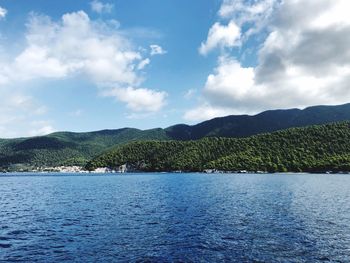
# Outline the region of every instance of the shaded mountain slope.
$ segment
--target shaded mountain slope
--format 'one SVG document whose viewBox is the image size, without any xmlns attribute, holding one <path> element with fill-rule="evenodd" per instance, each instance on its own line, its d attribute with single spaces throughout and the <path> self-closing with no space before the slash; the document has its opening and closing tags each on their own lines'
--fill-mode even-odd
<svg viewBox="0 0 350 263">
<path fill-rule="evenodd" d="M 307 108 L 303 110 L 296 109 L 282 110 L 276 110 L 266 111 L 253 116 L 245 115 L 234 115 L 225 117 L 217 118 L 191 126 L 182 124 L 173 126 L 166 129 L 167 135 L 173 139 L 180 140 L 194 140 L 209 136 L 216 137 L 243 137 L 295 127 L 300 127 L 312 125 L 326 124 L 326 123 L 350 120 L 350 104 L 344 104 L 346 105 L 332 106 L 316 106 Z"/>
<path fill-rule="evenodd" d="M 87 168 L 91 170 L 100 167 L 107 167 L 116 168 L 121 165 L 127 164 L 137 170 L 144 171 L 173 171 L 177 170 L 188 171 L 201 171 L 205 169 L 217 169 L 227 171 L 237 171 L 241 170 L 256 171 L 281 172 L 291 171 L 296 172 L 322 172 L 330 170 L 335 171 L 350 171 L 350 129 L 349 122 L 296 128 L 243 138 L 223 138 L 209 137 L 194 141 L 152 141 L 134 142 L 119 146 L 99 156 L 88 163 Z"/>
</svg>

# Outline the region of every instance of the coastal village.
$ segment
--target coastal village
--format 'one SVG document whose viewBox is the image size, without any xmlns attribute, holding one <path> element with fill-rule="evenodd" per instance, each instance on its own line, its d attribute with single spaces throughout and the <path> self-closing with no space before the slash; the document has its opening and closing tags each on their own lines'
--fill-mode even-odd
<svg viewBox="0 0 350 263">
<path fill-rule="evenodd" d="M 7 172 L 23 172 L 44 173 L 94 173 L 98 174 L 99 173 L 125 173 L 129 171 L 129 170 L 126 164 L 120 166 L 116 169 L 112 169 L 107 167 L 98 168 L 92 171 L 87 171 L 84 167 L 80 166 L 65 166 L 43 167 L 24 167 L 12 166 L 6 169 L 0 170 L 0 172 L 6 173 Z"/>
<path fill-rule="evenodd" d="M 128 169 L 126 164 L 120 166 L 116 169 L 112 169 L 107 167 L 98 168 L 92 171 L 87 171 L 84 167 L 78 166 L 66 166 L 48 167 L 42 167 L 36 168 L 36 170 L 31 171 L 34 172 L 48 172 L 67 173 L 124 173 L 128 172 Z"/>
<path fill-rule="evenodd" d="M 142 172 L 142 170 L 137 170 L 134 166 L 127 164 L 123 164 L 114 168 L 106 167 L 100 167 L 93 170 L 88 170 L 82 166 L 51 166 L 53 167 L 43 166 L 35 167 L 25 166 L 13 165 L 5 169 L 1 169 L 0 172 L 5 173 L 9 172 L 24 173 L 65 173 L 69 174 L 69 173 L 92 174 L 114 174 L 133 173 Z M 253 173 L 268 173 L 263 171 L 249 171 L 245 170 L 233 171 L 224 171 L 216 169 L 205 169 L 199 172 L 208 174 L 223 173 L 238 173 L 242 174 Z M 168 171 L 174 173 L 185 173 L 190 171 L 175 170 L 177 171 Z"/>
<path fill-rule="evenodd" d="M 66 166 L 44 167 L 37 167 L 33 168 L 25 167 L 20 168 L 16 167 L 12 167 L 7 170 L 0 171 L 4 173 L 9 172 L 16 172 L 47 173 L 65 173 L 98 174 L 112 174 L 117 173 L 115 174 L 138 172 L 142 172 L 134 169 L 131 165 L 124 164 L 114 169 L 107 167 L 96 168 L 95 170 L 90 171 L 81 166 Z M 233 171 L 223 171 L 215 169 L 203 169 L 202 173 L 210 174 L 221 173 L 238 173 L 242 174 L 255 173 L 261 174 L 263 173 L 268 173 L 264 171 L 249 171 L 245 170 Z M 173 173 L 185 173 L 189 171 L 185 171 L 178 170 L 176 171 L 170 171 Z"/>
</svg>

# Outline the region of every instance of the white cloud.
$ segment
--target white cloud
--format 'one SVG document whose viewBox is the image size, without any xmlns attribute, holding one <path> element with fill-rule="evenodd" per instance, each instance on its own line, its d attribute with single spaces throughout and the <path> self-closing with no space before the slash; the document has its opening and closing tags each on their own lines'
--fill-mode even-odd
<svg viewBox="0 0 350 263">
<path fill-rule="evenodd" d="M 61 78 L 67 75 L 69 70 L 69 66 L 64 64 L 57 58 L 50 56 L 49 53 L 50 52 L 49 48 L 44 47 L 40 47 L 36 45 L 32 45 L 27 48 L 17 57 L 15 59 L 10 77 L 14 79 L 19 78 L 23 81 L 28 80 L 35 78 Z"/>
<path fill-rule="evenodd" d="M 154 112 L 158 111 L 165 105 L 166 101 L 167 93 L 162 91 L 157 91 L 149 89 L 143 88 L 137 88 L 139 89 L 129 87 L 125 88 L 116 88 L 104 92 L 103 95 L 109 96 L 113 96 L 119 100 L 127 103 L 127 107 L 133 111 L 140 112 Z"/>
<path fill-rule="evenodd" d="M 228 107 L 232 106 L 237 107 L 239 103 L 240 105 L 248 107 L 252 105 L 245 105 L 245 98 L 248 97 L 257 96 L 258 98 L 262 95 L 258 92 L 256 94 L 252 94 L 252 88 L 254 85 L 254 68 L 243 68 L 236 60 L 226 57 L 220 57 L 218 67 L 214 71 L 214 73 L 209 75 L 206 82 L 204 89 L 205 94 L 210 100 L 213 104 L 224 105 Z"/>
<path fill-rule="evenodd" d="M 7 9 L 6 9 L 2 7 L 0 7 L 0 19 L 4 19 L 6 16 L 8 12 Z"/>
<path fill-rule="evenodd" d="M 98 93 L 111 96 L 126 104 L 127 108 L 132 111 L 154 112 L 160 110 L 165 104 L 166 93 L 149 89 L 141 88 L 145 77 L 142 71 L 150 62 L 150 58 L 145 57 L 147 53 L 132 43 L 124 32 L 119 30 L 114 21 L 91 20 L 84 11 L 64 14 L 60 20 L 54 21 L 48 16 L 32 13 L 26 25 L 25 40 L 24 46 L 17 54 L 4 56 L 0 61 L 0 86 L 1 94 L 4 99 L 0 99 L 0 137 L 7 137 L 28 135 L 30 123 L 37 120 L 38 116 L 46 113 L 46 107 L 31 99 L 33 105 L 29 107 L 15 107 L 7 103 L 15 91 L 22 96 L 31 92 L 31 87 L 44 81 L 59 80 L 70 78 L 81 78 L 89 80 L 97 87 Z M 43 133 L 50 130 L 51 124 L 33 127 L 31 134 Z M 116 87 L 118 88 L 118 95 L 114 95 Z M 160 53 L 165 53 L 164 49 L 160 49 Z M 140 100 L 143 94 L 145 101 Z"/>
<path fill-rule="evenodd" d="M 124 90 L 131 85 L 135 90 L 143 83 L 143 78 L 139 75 L 138 70 L 141 70 L 150 63 L 150 58 L 144 58 L 140 52 L 134 49 L 132 43 L 114 28 L 111 28 L 108 23 L 92 21 L 85 12 L 80 11 L 63 15 L 61 21 L 57 22 L 52 21 L 49 17 L 35 14 L 32 14 L 27 26 L 28 30 L 26 35 L 27 45 L 21 53 L 0 72 L 1 79 L 5 82 L 10 83 L 17 81 L 27 81 L 32 79 L 53 78 L 60 79 L 68 77 L 82 75 L 87 77 L 99 86 L 104 92 L 112 87 L 118 87 Z M 156 46 L 153 51 L 161 54 L 165 52 L 161 47 Z M 123 99 L 122 101 L 130 105 Z M 147 106 L 145 110 L 151 107 Z"/>
<path fill-rule="evenodd" d="M 150 45 L 151 52 L 150 53 L 151 56 L 158 55 L 163 55 L 167 53 L 168 52 L 161 47 L 161 46 L 154 44 L 152 45 Z"/>
<path fill-rule="evenodd" d="M 104 3 L 100 1 L 96 0 L 93 0 L 90 4 L 92 11 L 93 11 L 100 14 L 105 13 L 111 13 L 114 7 L 114 5 L 109 3 Z"/>
<path fill-rule="evenodd" d="M 223 20 L 228 20 L 228 24 L 224 24 L 221 22 L 216 22 L 209 30 L 207 40 L 201 43 L 199 50 L 200 54 L 205 55 L 214 49 L 219 47 L 223 51 L 228 48 L 240 47 L 244 41 L 246 41 L 250 36 L 260 32 L 261 30 L 265 28 L 277 4 L 281 0 L 259 0 L 250 2 L 250 4 L 245 0 L 224 0 L 218 13 L 220 18 Z"/>
<path fill-rule="evenodd" d="M 203 121 L 214 118 L 215 117 L 225 116 L 231 114 L 232 114 L 232 109 L 228 108 L 211 106 L 211 105 L 205 103 L 186 112 L 184 116 L 184 119 L 188 121 Z"/>
<path fill-rule="evenodd" d="M 249 22 L 253 22 L 252 27 L 257 26 L 256 24 L 260 23 L 270 16 L 274 9 L 276 4 L 280 3 L 280 0 L 256 0 L 249 3 L 245 0 L 223 0 L 223 2 L 218 13 L 221 18 L 226 19 L 233 19 L 240 27 L 245 23 Z"/>
<path fill-rule="evenodd" d="M 210 28 L 206 42 L 203 42 L 200 47 L 199 51 L 202 55 L 206 55 L 209 52 L 215 48 L 219 47 L 224 48 L 228 47 L 230 48 L 241 45 L 240 44 L 240 29 L 236 24 L 234 21 L 230 21 L 228 25 L 226 26 L 219 23 L 216 23 Z"/>
<path fill-rule="evenodd" d="M 137 68 L 140 70 L 144 69 L 149 63 L 150 65 L 150 60 L 151 59 L 147 58 L 143 60 L 139 63 Z"/>
<path fill-rule="evenodd" d="M 350 17 L 345 14 L 350 7 L 349 1 L 341 0 L 287 0 L 283 2 L 270 14 L 270 9 L 260 9 L 266 10 L 270 22 L 265 26 L 269 29 L 268 37 L 264 40 L 258 53 L 258 65 L 254 67 L 243 66 L 234 56 L 221 56 L 218 60 L 218 64 L 213 73 L 208 76 L 203 92 L 203 98 L 212 109 L 230 109 L 230 113 L 255 113 L 262 110 L 277 108 L 303 107 L 321 104 L 338 104 L 350 102 L 350 53 L 349 49 L 350 43 Z M 241 1 L 225 1 L 220 11 L 221 16 L 239 17 L 235 4 Z M 268 1 L 256 1 L 255 5 Z M 229 10 L 229 3 L 233 4 Z M 198 109 L 203 108 L 199 104 Z"/>
<path fill-rule="evenodd" d="M 24 62 L 33 61 L 34 65 L 40 67 L 42 62 L 48 62 L 49 66 L 49 76 L 63 77 L 72 72 L 83 71 L 92 75 L 96 79 L 102 81 L 125 81 L 121 75 L 132 76 L 126 81 L 131 81 L 134 76 L 134 63 L 142 59 L 141 54 L 133 49 L 132 44 L 117 30 L 108 23 L 92 21 L 85 12 L 81 11 L 63 15 L 61 21 L 53 22 L 49 17 L 33 14 L 27 24 L 28 31 L 26 35 L 27 41 L 27 46 L 21 54 L 15 59 L 19 61 L 20 67 L 24 67 Z M 39 69 L 40 72 L 45 69 Z"/>
</svg>

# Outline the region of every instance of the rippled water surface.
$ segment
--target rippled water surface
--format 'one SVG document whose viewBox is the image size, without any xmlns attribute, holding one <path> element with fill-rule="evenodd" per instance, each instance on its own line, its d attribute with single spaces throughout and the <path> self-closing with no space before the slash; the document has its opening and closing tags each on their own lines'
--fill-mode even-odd
<svg viewBox="0 0 350 263">
<path fill-rule="evenodd" d="M 254 175 L 222 174 L 216 175 L 194 174 L 130 174 L 126 175 L 84 176 L 0 176 L 0 261 L 47 262 L 171 262 L 175 261 L 190 262 L 324 262 L 331 261 L 350 262 L 350 175 L 311 175 L 305 174 L 267 175 Z"/>
</svg>

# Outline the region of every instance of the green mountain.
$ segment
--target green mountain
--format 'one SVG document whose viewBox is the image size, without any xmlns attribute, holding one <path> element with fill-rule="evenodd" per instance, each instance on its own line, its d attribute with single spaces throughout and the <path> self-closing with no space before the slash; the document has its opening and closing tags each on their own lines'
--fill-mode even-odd
<svg viewBox="0 0 350 263">
<path fill-rule="evenodd" d="M 83 133 L 63 132 L 59 132 L 44 136 L 37 137 L 2 140 L 0 142 L 0 167 L 4 168 L 15 164 L 19 164 L 29 166 L 48 166 L 71 165 L 84 165 L 87 161 L 111 147 L 117 145 L 132 141 L 152 140 L 155 139 L 159 140 L 164 139 L 168 139 L 163 129 L 155 129 L 142 131 L 137 129 L 127 128 L 115 130 L 105 130 L 94 132 Z"/>
<path fill-rule="evenodd" d="M 223 138 L 209 137 L 194 141 L 138 141 L 116 147 L 89 162 L 86 167 L 91 170 L 100 167 L 109 167 L 113 168 L 126 164 L 136 170 L 145 171 L 202 171 L 206 169 L 215 169 L 227 171 L 237 171 L 241 170 L 256 171 L 282 172 L 291 171 L 297 172 L 338 171 L 350 171 L 350 122 L 340 123 L 289 129 L 266 134 L 257 135 L 246 138 Z"/>
<path fill-rule="evenodd" d="M 244 115 L 234 115 L 225 117 L 217 118 L 203 122 L 193 126 L 186 125 L 182 124 L 173 126 L 165 129 L 168 136 L 173 139 L 180 140 L 196 140 L 205 137 L 226 137 L 230 138 L 243 137 L 247 137 L 253 135 L 281 130 L 294 127 L 303 127 L 313 125 L 317 125 L 335 122 L 350 120 L 350 104 L 343 104 L 345 105 L 333 106 L 316 106 L 307 108 L 303 110 L 296 109 L 282 110 L 272 110 L 263 112 L 254 116 Z"/>
<path fill-rule="evenodd" d="M 54 133 L 49 135 L 29 138 L 7 139 L 0 139 L 0 168 L 16 165 L 35 166 L 82 165 L 88 161 L 112 147 L 134 141 L 157 140 L 195 140 L 207 137 L 222 137 L 233 138 L 246 137 L 258 134 L 276 131 L 294 127 L 301 127 L 305 126 L 350 120 L 350 104 L 336 106 L 319 106 L 307 108 L 303 110 L 294 109 L 286 110 L 276 110 L 268 111 L 252 116 L 246 115 L 230 116 L 209 120 L 192 126 L 183 124 L 177 125 L 164 129 L 141 130 L 129 128 L 82 133 L 62 132 Z"/>
</svg>

